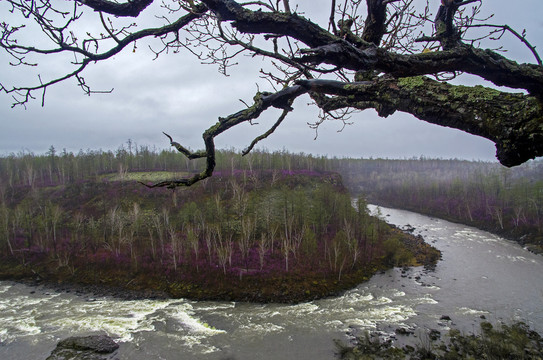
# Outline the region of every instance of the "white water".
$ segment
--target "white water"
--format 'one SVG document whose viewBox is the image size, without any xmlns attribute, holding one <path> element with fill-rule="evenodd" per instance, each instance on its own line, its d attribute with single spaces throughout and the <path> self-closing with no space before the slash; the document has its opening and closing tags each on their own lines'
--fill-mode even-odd
<svg viewBox="0 0 543 360">
<path fill-rule="evenodd" d="M 375 276 L 369 281 L 341 296 L 292 306 L 272 304 L 265 305 L 217 302 L 195 302 L 183 300 L 146 300 L 130 301 L 56 292 L 50 289 L 0 281 L 0 359 L 45 359 L 59 340 L 68 336 L 107 333 L 122 344 L 116 357 L 123 359 L 331 359 L 335 350 L 333 339 L 346 341 L 365 330 L 379 330 L 391 336 L 397 327 L 417 329 L 419 333 L 430 329 L 447 330 L 451 322 L 439 320 L 442 315 L 449 315 L 456 326 L 467 331 L 475 330 L 482 314 L 490 321 L 507 320 L 523 320 L 539 332 L 543 331 L 543 257 L 531 254 L 513 243 L 479 230 L 403 211 L 381 208 L 386 220 L 399 226 L 411 225 L 429 241 L 443 252 L 443 259 L 432 273 L 419 267 L 402 274 L 401 269 L 394 269 Z"/>
</svg>

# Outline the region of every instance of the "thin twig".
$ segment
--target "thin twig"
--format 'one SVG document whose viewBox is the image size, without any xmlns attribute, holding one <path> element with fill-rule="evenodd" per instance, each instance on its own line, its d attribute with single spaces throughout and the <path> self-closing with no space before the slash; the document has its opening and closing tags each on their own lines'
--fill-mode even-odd
<svg viewBox="0 0 543 360">
<path fill-rule="evenodd" d="M 271 128 L 263 134 L 257 137 L 253 140 L 249 146 L 242 151 L 242 156 L 244 156 L 248 154 L 254 147 L 258 142 L 266 138 L 273 133 L 286 117 L 286 115 L 291 111 L 289 110 L 284 110 L 282 114 Z"/>
<path fill-rule="evenodd" d="M 509 26 L 507 25 L 482 24 L 474 24 L 476 25 L 471 25 L 467 27 L 469 28 L 480 27 L 489 27 L 502 29 L 504 31 L 508 31 L 514 35 L 516 37 L 529 48 L 532 53 L 536 59 L 537 63 L 541 66 L 543 66 L 543 63 L 541 59 L 534 46 L 530 45 L 532 44 L 526 40 L 525 36 L 524 36 L 520 34 Z"/>
</svg>

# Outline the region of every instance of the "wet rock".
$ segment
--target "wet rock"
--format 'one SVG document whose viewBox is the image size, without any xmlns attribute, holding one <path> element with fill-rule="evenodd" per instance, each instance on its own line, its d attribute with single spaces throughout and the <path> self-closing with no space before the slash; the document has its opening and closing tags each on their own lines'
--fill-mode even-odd
<svg viewBox="0 0 543 360">
<path fill-rule="evenodd" d="M 118 349 L 119 345 L 112 340 L 109 336 L 103 335 L 92 335 L 94 336 L 71 337 L 60 341 L 50 355 L 46 360 L 105 360 L 114 359 L 114 352 Z"/>
<path fill-rule="evenodd" d="M 441 336 L 441 332 L 437 330 L 433 329 L 432 328 L 429 332 L 428 337 L 429 335 L 430 340 L 434 341 L 438 340 Z"/>
<path fill-rule="evenodd" d="M 396 334 L 401 335 L 407 336 L 412 335 L 414 334 L 414 330 L 412 329 L 407 328 L 403 327 L 400 327 L 395 330 Z"/>
<path fill-rule="evenodd" d="M 447 321 L 451 321 L 451 320 L 450 316 L 446 315 L 442 315 L 440 319 L 440 320 Z"/>
</svg>

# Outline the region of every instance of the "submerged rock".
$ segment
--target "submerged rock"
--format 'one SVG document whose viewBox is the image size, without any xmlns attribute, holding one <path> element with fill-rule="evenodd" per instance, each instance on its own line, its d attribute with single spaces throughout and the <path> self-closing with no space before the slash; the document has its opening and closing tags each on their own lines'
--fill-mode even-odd
<svg viewBox="0 0 543 360">
<path fill-rule="evenodd" d="M 107 335 L 93 335 L 91 336 L 71 337 L 60 341 L 50 355 L 46 360 L 106 360 L 113 359 L 114 353 L 118 348 L 120 346 Z"/>
</svg>

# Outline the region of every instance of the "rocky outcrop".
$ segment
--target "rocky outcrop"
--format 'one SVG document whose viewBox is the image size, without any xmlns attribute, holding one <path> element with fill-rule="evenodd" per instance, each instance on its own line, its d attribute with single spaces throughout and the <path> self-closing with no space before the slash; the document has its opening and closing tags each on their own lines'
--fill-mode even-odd
<svg viewBox="0 0 543 360">
<path fill-rule="evenodd" d="M 56 348 L 52 352 L 50 356 L 45 360 L 107 360 L 114 359 L 115 353 L 119 346 L 119 345 L 106 335 L 94 335 L 92 336 L 72 337 L 59 341 Z"/>
</svg>

